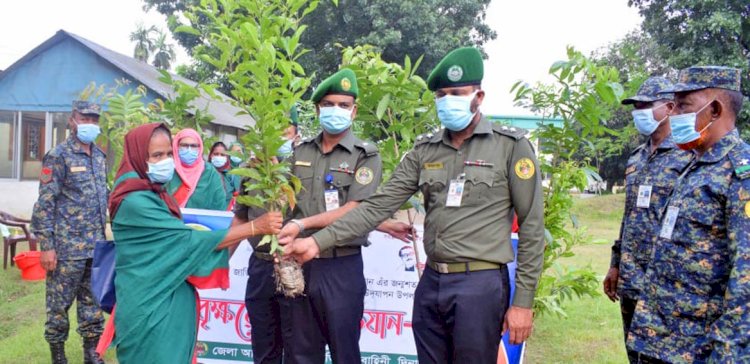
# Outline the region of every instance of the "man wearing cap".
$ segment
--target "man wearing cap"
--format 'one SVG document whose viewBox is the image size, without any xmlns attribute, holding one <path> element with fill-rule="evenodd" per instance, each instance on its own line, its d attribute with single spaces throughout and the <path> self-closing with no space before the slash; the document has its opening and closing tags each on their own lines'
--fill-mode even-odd
<svg viewBox="0 0 750 364">
<path fill-rule="evenodd" d="M 502 330 L 507 329 L 514 344 L 524 341 L 531 333 L 533 300 L 543 263 L 544 235 L 542 187 L 535 153 L 523 130 L 490 123 L 479 111 L 485 95 L 481 88 L 484 61 L 476 48 L 461 48 L 451 52 L 437 65 L 428 78 L 428 88 L 435 92 L 438 117 L 445 128 L 436 133 L 419 136 L 414 148 L 404 158 L 382 189 L 340 220 L 309 238 L 297 240 L 284 252 L 304 261 L 327 249 L 340 246 L 353 237 L 359 236 L 393 214 L 410 196 L 419 191 L 424 194 L 426 211 L 424 241 L 428 262 L 415 293 L 412 321 L 419 363 L 496 363 Z M 511 228 L 514 212 L 518 213 L 519 235 L 515 295 L 511 298 L 507 264 L 515 259 L 511 241 Z"/>
<path fill-rule="evenodd" d="M 39 198 L 34 206 L 31 226 L 41 245 L 41 264 L 48 271 L 46 283 L 46 309 L 45 338 L 50 344 L 53 364 L 67 363 L 63 346 L 67 339 L 69 330 L 68 309 L 77 299 L 78 333 L 83 337 L 84 363 L 103 363 L 95 351 L 98 340 L 103 330 L 103 314 L 94 299 L 91 290 L 91 267 L 95 242 L 105 239 L 106 211 L 109 193 L 106 182 L 106 155 L 94 142 L 100 132 L 99 123 L 100 105 L 84 101 L 74 101 L 68 124 L 71 132 L 66 140 L 52 149 L 44 156 L 39 188 Z"/>
<path fill-rule="evenodd" d="M 652 243 L 658 235 L 660 227 L 660 213 L 677 179 L 694 154 L 677 148 L 671 138 L 671 131 L 668 118 L 674 107 L 673 94 L 658 92 L 672 87 L 672 83 L 661 77 L 651 77 L 642 84 L 636 95 L 622 101 L 622 105 L 632 105 L 636 108 L 632 112 L 635 127 L 641 135 L 648 136 L 648 140 L 633 151 L 628 161 L 625 173 L 626 185 L 626 202 L 619 237 L 613 244 L 610 268 L 604 280 L 604 292 L 613 301 L 620 300 L 624 334 L 626 341 L 637 300 L 640 295 L 644 275 L 651 257 Z M 637 354 L 629 351 L 628 356 L 631 363 L 637 363 Z"/>
<path fill-rule="evenodd" d="M 298 236 L 308 236 L 331 224 L 375 192 L 381 180 L 382 172 L 381 160 L 376 145 L 357 139 L 351 130 L 352 120 L 356 117 L 358 89 L 356 75 L 352 70 L 344 68 L 322 82 L 315 91 L 312 98 L 323 131 L 317 137 L 304 140 L 295 148 L 290 160 L 294 175 L 300 179 L 302 188 L 297 197 L 297 204 L 291 214 L 292 218 L 284 227 L 279 235 L 280 243 L 288 243 Z M 287 319 L 282 330 L 285 342 L 293 343 L 284 347 L 284 363 L 323 363 L 325 359 L 325 344 L 329 346 L 333 363 L 357 363 L 361 361 L 359 348 L 360 322 L 363 315 L 366 289 L 361 252 L 361 247 L 368 244 L 367 238 L 370 228 L 341 242 L 338 246 L 321 250 L 315 259 L 304 266 L 306 285 L 306 297 L 282 300 L 281 316 Z M 410 225 L 392 220 L 381 225 L 378 229 L 396 236 L 403 236 L 411 231 Z"/>
<path fill-rule="evenodd" d="M 637 304 L 628 339 L 628 349 L 638 352 L 641 363 L 732 363 L 747 362 L 750 357 L 750 179 L 750 146 L 740 139 L 735 123 L 743 102 L 740 86 L 740 71 L 734 68 L 706 66 L 686 68 L 680 72 L 679 82 L 665 92 L 675 92 L 675 109 L 670 117 L 673 140 L 680 148 L 694 152 L 695 157 L 677 179 L 675 186 L 662 211 L 660 229 L 655 243 L 653 256 L 645 275 L 641 298 Z"/>
</svg>

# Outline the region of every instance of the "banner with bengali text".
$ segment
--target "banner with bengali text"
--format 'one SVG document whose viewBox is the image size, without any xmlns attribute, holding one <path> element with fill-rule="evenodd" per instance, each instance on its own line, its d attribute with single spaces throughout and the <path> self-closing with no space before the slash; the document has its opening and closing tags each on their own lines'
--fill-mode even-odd
<svg viewBox="0 0 750 364">
<path fill-rule="evenodd" d="M 417 363 L 416 351 L 413 338 L 411 313 L 414 294 L 418 281 L 417 264 L 424 267 L 425 258 L 420 240 L 417 244 L 418 251 L 411 245 L 379 232 L 372 232 L 370 236 L 371 245 L 363 250 L 364 270 L 368 289 L 365 298 L 365 310 L 361 323 L 362 334 L 360 342 L 362 364 L 408 364 Z M 196 350 L 199 363 L 211 364 L 252 363 L 252 340 L 247 312 L 244 301 L 248 261 L 253 250 L 247 242 L 242 242 L 230 261 L 230 290 L 199 290 L 200 299 L 199 310 L 199 329 Z M 215 230 L 228 227 L 232 217 L 232 213 L 191 209 L 183 209 L 183 219 L 195 228 Z M 523 345 L 509 346 L 506 334 L 501 345 L 498 364 L 511 364 L 522 363 Z M 509 269 L 513 290 L 514 264 Z M 422 226 L 417 226 L 420 237 Z M 326 357 L 326 363 L 331 363 L 330 357 Z"/>
</svg>

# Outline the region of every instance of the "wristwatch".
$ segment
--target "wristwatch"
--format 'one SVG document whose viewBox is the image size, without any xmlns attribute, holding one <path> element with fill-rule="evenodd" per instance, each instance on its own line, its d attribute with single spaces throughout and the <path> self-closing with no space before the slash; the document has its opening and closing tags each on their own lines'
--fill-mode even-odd
<svg viewBox="0 0 750 364">
<path fill-rule="evenodd" d="M 298 226 L 300 231 L 299 232 L 301 233 L 305 231 L 305 227 L 301 220 L 296 219 L 292 219 L 288 222 L 291 223 L 292 223 Z"/>
</svg>

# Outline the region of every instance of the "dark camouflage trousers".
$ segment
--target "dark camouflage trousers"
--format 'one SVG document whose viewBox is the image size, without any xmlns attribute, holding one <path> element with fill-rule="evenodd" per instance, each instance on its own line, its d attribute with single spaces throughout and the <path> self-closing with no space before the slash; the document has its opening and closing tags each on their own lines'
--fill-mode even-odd
<svg viewBox="0 0 750 364">
<path fill-rule="evenodd" d="M 45 339 L 50 343 L 57 343 L 64 342 L 68 339 L 69 326 L 68 311 L 74 300 L 77 300 L 77 311 L 78 327 L 77 332 L 84 338 L 92 338 L 99 337 L 103 330 L 104 316 L 93 296 L 91 289 L 91 274 L 92 259 L 83 260 L 58 260 L 56 270 L 48 272 L 46 282 L 46 308 L 47 320 L 45 324 Z"/>
<path fill-rule="evenodd" d="M 637 300 L 628 298 L 624 296 L 620 296 L 620 305 L 623 323 L 623 327 L 625 343 L 627 344 L 628 335 L 634 314 Z M 639 363 L 638 358 L 638 353 L 634 351 L 628 349 L 627 351 L 628 359 L 631 364 L 635 364 Z"/>
</svg>

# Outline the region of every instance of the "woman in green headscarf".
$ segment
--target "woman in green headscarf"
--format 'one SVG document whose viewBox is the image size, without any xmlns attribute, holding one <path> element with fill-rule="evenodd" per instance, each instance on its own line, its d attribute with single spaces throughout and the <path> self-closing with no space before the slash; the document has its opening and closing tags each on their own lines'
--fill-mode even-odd
<svg viewBox="0 0 750 364">
<path fill-rule="evenodd" d="M 226 145 L 220 141 L 213 144 L 210 150 L 208 158 L 209 163 L 213 165 L 220 174 L 222 178 L 222 182 L 226 195 L 226 201 L 228 205 L 227 210 L 231 211 L 233 206 L 235 197 L 239 194 L 241 180 L 239 176 L 227 173 L 231 170 L 231 167 L 229 157 L 227 154 L 227 150 Z"/>
<path fill-rule="evenodd" d="M 116 248 L 115 281 L 117 304 L 113 313 L 118 362 L 122 364 L 141 363 L 187 364 L 194 360 L 194 350 L 197 331 L 197 294 L 195 289 L 228 288 L 229 281 L 227 248 L 235 246 L 247 237 L 279 233 L 282 220 L 280 213 L 269 213 L 253 221 L 226 230 L 210 231 L 197 231 L 183 224 L 178 204 L 163 187 L 175 171 L 169 131 L 164 124 L 153 123 L 138 127 L 126 135 L 124 153 L 110 201 L 110 213 Z"/>
</svg>

